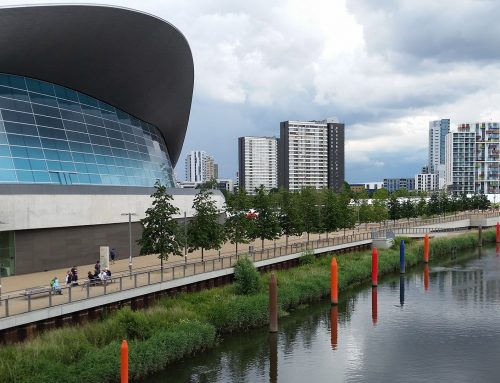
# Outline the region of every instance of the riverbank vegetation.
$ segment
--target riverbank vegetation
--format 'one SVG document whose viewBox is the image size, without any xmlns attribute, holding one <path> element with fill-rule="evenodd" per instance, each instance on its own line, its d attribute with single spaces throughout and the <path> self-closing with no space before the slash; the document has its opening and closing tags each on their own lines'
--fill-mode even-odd
<svg viewBox="0 0 500 383">
<path fill-rule="evenodd" d="M 213 347 L 223 334 L 268 324 L 268 296 L 267 289 L 269 274 L 259 276 L 256 292 L 251 294 L 240 293 L 236 284 L 163 299 L 153 307 L 142 311 L 132 311 L 128 308 L 105 314 L 100 321 L 45 332 L 34 339 L 21 344 L 4 346 L 0 350 L 0 382 L 51 382 L 55 381 L 74 382 L 119 382 L 119 352 L 122 339 L 127 339 L 129 343 L 129 367 L 131 379 L 137 379 L 165 368 L 171 362 Z M 329 294 L 329 267 L 331 256 L 316 257 L 306 253 L 304 261 L 296 268 L 277 272 L 279 309 L 281 317 L 301 304 L 317 300 Z M 371 261 L 371 251 L 338 255 L 340 300 L 346 288 L 370 281 Z M 477 233 L 469 233 L 463 235 L 431 239 L 430 256 L 431 260 L 451 255 L 454 251 L 477 247 Z M 379 274 L 383 275 L 399 269 L 399 249 L 395 248 L 379 251 Z M 423 251 L 422 241 L 408 242 L 406 249 L 406 263 L 408 267 L 421 262 Z M 495 232 L 491 230 L 483 233 L 484 243 L 495 241 Z M 242 274 L 251 275 L 247 263 Z"/>
</svg>

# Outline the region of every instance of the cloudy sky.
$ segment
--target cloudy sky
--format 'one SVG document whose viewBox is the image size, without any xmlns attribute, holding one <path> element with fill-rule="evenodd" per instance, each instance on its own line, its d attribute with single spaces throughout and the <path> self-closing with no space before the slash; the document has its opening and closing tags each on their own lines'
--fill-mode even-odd
<svg viewBox="0 0 500 383">
<path fill-rule="evenodd" d="M 184 148 L 176 168 L 178 179 L 184 180 L 184 157 L 189 150 L 206 150 L 219 162 L 220 176 L 235 178 L 237 167 L 237 137 L 247 135 L 279 136 L 279 121 L 336 117 L 346 124 L 346 178 L 348 182 L 380 181 L 385 177 L 411 177 L 426 163 L 429 120 L 451 118 L 453 127 L 460 122 L 498 120 L 500 69 L 500 25 L 497 20 L 500 10 L 500 2 L 493 0 L 282 0 L 265 1 L 211 0 L 107 0 L 107 4 L 120 5 L 154 14 L 174 24 L 187 38 L 194 56 L 195 79 L 192 109 Z M 10 5 L 14 3 L 0 0 L 1 5 Z"/>
</svg>

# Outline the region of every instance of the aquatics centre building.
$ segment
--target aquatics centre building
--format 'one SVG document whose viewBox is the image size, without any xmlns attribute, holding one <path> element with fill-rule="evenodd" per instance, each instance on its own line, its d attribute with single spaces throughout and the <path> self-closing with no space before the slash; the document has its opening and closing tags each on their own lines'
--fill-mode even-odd
<svg viewBox="0 0 500 383">
<path fill-rule="evenodd" d="M 0 172 L 0 269 L 3 276 L 92 263 L 99 257 L 99 246 L 114 246 L 120 255 L 127 256 L 129 251 L 128 213 L 133 213 L 132 238 L 139 238 L 141 230 L 140 220 L 151 203 L 150 196 L 157 179 L 173 189 L 174 181 L 173 168 L 178 160 L 186 132 L 192 99 L 194 72 L 192 55 L 187 40 L 174 26 L 155 16 L 123 8 L 89 5 L 43 5 L 0 8 Z M 171 189 L 176 205 L 190 216 L 194 190 Z M 217 194 L 218 203 L 222 208 L 223 198 Z M 133 254 L 139 253 L 133 240 Z"/>
</svg>

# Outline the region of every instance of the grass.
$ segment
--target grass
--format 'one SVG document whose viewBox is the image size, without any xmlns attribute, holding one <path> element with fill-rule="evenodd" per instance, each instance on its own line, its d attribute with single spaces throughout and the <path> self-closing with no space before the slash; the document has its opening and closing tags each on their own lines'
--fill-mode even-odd
<svg viewBox="0 0 500 383">
<path fill-rule="evenodd" d="M 269 273 L 259 277 L 258 293 L 250 295 L 239 295 L 234 285 L 230 285 L 162 300 L 152 308 L 140 311 L 132 311 L 126 308 L 107 315 L 102 320 L 83 325 L 48 331 L 30 341 L 21 344 L 4 346 L 0 350 L 0 382 L 50 382 L 54 381 L 77 382 L 119 382 L 119 352 L 122 339 L 127 339 L 129 343 L 129 375 L 131 379 L 137 379 L 163 369 L 171 362 L 213 347 L 223 334 L 268 324 L 268 302 L 267 289 Z M 297 268 L 277 272 L 279 309 L 281 317 L 302 304 L 321 299 L 329 294 L 329 275 L 331 255 L 317 258 L 310 257 Z M 349 288 L 369 281 L 371 274 L 371 251 L 363 251 L 337 257 L 339 269 L 339 293 Z M 431 239 L 430 260 L 450 255 L 457 250 L 477 247 L 477 234 L 470 233 L 458 236 Z M 379 275 L 399 270 L 399 249 L 379 250 Z M 423 259 L 423 242 L 410 241 L 406 246 L 406 267 L 414 266 Z M 483 242 L 495 242 L 495 231 L 484 231 Z"/>
</svg>

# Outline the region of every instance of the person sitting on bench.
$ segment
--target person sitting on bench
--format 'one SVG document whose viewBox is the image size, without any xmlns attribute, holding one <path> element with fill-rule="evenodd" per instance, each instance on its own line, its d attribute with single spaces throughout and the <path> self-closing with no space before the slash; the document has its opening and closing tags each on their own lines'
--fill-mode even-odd
<svg viewBox="0 0 500 383">
<path fill-rule="evenodd" d="M 54 293 L 62 295 L 62 291 L 60 285 L 59 286 L 59 281 L 57 276 L 56 276 L 51 280 L 50 285 L 51 287 L 54 292 Z"/>
</svg>

